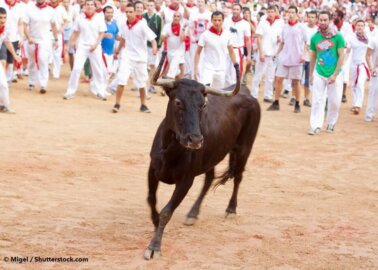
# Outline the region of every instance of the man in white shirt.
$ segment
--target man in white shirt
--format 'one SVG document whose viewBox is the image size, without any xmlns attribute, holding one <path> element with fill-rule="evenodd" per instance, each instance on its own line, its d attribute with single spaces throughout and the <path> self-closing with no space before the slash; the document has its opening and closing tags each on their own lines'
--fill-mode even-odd
<svg viewBox="0 0 378 270">
<path fill-rule="evenodd" d="M 267 10 L 267 16 L 262 17 L 256 29 L 258 54 L 255 69 L 255 74 L 252 81 L 251 92 L 252 96 L 258 98 L 259 87 L 262 77 L 265 75 L 264 101 L 269 103 L 273 102 L 273 85 L 276 66 L 275 59 L 275 55 L 281 38 L 284 22 L 278 15 L 275 6 L 269 6 Z"/>
<path fill-rule="evenodd" d="M 225 87 L 226 67 L 226 62 L 230 56 L 232 63 L 237 64 L 237 62 L 232 45 L 230 32 L 223 29 L 224 14 L 219 11 L 215 11 L 211 17 L 212 26 L 202 34 L 199 40 L 197 50 L 195 55 L 194 70 L 195 79 L 202 83 L 202 84 L 221 89 Z M 205 52 L 201 62 L 201 67 L 199 70 L 199 63 L 202 50 Z"/>
<path fill-rule="evenodd" d="M 21 4 L 16 0 L 0 0 L 0 7 L 2 7 L 6 10 L 7 20 L 7 26 L 9 34 L 9 40 L 13 45 L 15 51 L 19 50 L 22 44 L 24 31 L 23 28 L 23 17 L 24 11 Z M 6 54 L 4 60 L 6 59 L 7 66 L 6 68 L 7 72 L 7 77 L 8 81 L 12 81 L 17 82 L 17 76 L 15 72 L 14 74 L 13 56 L 10 51 L 5 48 L 1 48 L 6 51 Z M 6 46 L 4 43 L 2 47 Z"/>
<path fill-rule="evenodd" d="M 132 4 L 128 4 L 125 9 L 127 18 L 127 22 L 121 27 L 121 41 L 115 53 L 116 55 L 120 54 L 120 67 L 116 79 L 118 84 L 116 96 L 116 103 L 113 107 L 112 111 L 115 113 L 119 112 L 121 100 L 125 85 L 126 85 L 130 76 L 132 76 L 134 86 L 140 89 L 139 90 L 141 104 L 140 111 L 146 113 L 150 112 L 145 103 L 146 97 L 145 89 L 148 78 L 147 67 L 147 59 L 148 55 L 147 48 L 147 41 L 151 42 L 153 55 L 157 53 L 157 49 L 156 36 L 152 30 L 148 26 L 144 20 L 140 20 L 136 16 L 135 8 Z"/>
<path fill-rule="evenodd" d="M 7 14 L 5 9 L 1 7 L 0 8 L 0 47 L 4 41 L 4 43 L 6 47 L 12 55 L 17 63 L 21 63 L 22 59 L 18 56 L 17 56 L 15 52 L 11 42 L 9 40 L 10 34 L 6 25 L 7 18 Z M 7 113 L 15 113 L 10 108 L 9 94 L 9 90 L 7 81 L 5 73 L 3 67 L 4 66 L 0 64 L 0 112 Z"/>
<path fill-rule="evenodd" d="M 52 48 L 52 52 L 53 68 L 52 72 L 53 78 L 55 80 L 59 79 L 60 75 L 61 66 L 63 61 L 64 54 L 63 47 L 63 31 L 67 24 L 68 15 L 65 9 L 60 3 L 58 0 L 50 0 L 49 6 L 50 6 L 54 9 L 57 29 L 58 33 L 58 45 L 56 48 Z"/>
<path fill-rule="evenodd" d="M 91 92 L 100 99 L 105 100 L 107 95 L 105 91 L 106 85 L 107 71 L 102 56 L 101 41 L 106 30 L 107 29 L 102 14 L 101 16 L 95 12 L 95 5 L 93 0 L 87 0 L 84 7 L 85 12 L 80 14 L 74 24 L 73 31 L 70 41 L 70 46 L 75 47 L 76 45 L 76 50 L 73 70 L 71 72 L 67 90 L 63 97 L 66 100 L 74 97 L 77 90 L 81 72 L 84 66 L 86 59 L 89 58 L 93 76 L 90 87 Z"/>
<path fill-rule="evenodd" d="M 167 55 L 169 66 L 167 77 L 173 79 L 177 78 L 178 79 L 184 78 L 185 49 L 186 25 L 180 24 L 182 14 L 178 11 L 174 13 L 174 18 L 172 24 L 166 24 L 163 29 L 161 35 L 161 42 L 167 42 Z"/>
<path fill-rule="evenodd" d="M 58 33 L 53 9 L 43 0 L 37 0 L 35 4 L 30 5 L 26 10 L 25 16 L 24 18 L 25 36 L 28 42 L 27 50 L 29 57 L 28 67 L 29 71 L 29 90 L 33 90 L 37 81 L 39 81 L 41 94 L 45 94 L 48 81 L 49 73 L 48 74 L 49 55 L 51 43 L 50 29 L 52 29 L 54 38 L 53 45 L 55 49 L 58 45 Z"/>
<path fill-rule="evenodd" d="M 234 49 L 234 53 L 236 57 L 236 60 L 240 67 L 240 73 L 243 77 L 243 51 L 245 46 L 247 49 L 247 64 L 251 62 L 251 29 L 250 24 L 241 17 L 242 7 L 240 4 L 236 3 L 232 5 L 232 17 L 225 20 L 223 28 L 231 33 L 231 42 Z M 226 82 L 226 86 L 236 83 L 236 76 L 232 61 L 228 60 L 227 63 Z"/>
</svg>

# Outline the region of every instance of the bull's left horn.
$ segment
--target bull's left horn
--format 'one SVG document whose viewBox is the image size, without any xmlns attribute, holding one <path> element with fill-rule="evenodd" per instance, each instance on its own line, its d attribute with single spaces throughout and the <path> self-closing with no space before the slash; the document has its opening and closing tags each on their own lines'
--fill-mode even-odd
<svg viewBox="0 0 378 270">
<path fill-rule="evenodd" d="M 174 86 L 174 80 L 170 79 L 158 79 L 160 75 L 161 70 L 165 61 L 166 55 L 167 55 L 167 51 L 163 51 L 161 57 L 159 64 L 155 72 L 150 81 L 151 85 L 159 86 L 169 88 L 173 88 Z"/>
<path fill-rule="evenodd" d="M 239 64 L 235 62 L 234 66 L 236 73 L 236 82 L 235 86 L 233 86 L 225 88 L 219 90 L 208 86 L 205 87 L 204 93 L 209 94 L 217 95 L 220 96 L 231 97 L 236 95 L 239 91 L 241 86 L 240 73 Z"/>
</svg>

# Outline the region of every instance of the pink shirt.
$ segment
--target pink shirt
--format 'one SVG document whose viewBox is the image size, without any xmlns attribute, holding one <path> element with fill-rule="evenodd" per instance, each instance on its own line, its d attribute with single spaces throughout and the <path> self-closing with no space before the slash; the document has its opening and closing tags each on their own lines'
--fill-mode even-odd
<svg viewBox="0 0 378 270">
<path fill-rule="evenodd" d="M 304 52 L 304 48 L 307 42 L 307 35 L 306 26 L 301 23 L 297 23 L 292 26 L 288 24 L 285 24 L 282 35 L 282 40 L 284 43 L 283 48 L 279 55 L 279 61 L 282 65 L 287 66 L 302 66 L 301 60 Z"/>
</svg>

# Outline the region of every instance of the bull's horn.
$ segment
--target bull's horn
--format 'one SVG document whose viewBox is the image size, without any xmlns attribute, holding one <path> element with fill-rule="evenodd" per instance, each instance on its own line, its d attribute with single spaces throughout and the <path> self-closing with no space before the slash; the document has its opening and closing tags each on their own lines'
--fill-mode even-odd
<svg viewBox="0 0 378 270">
<path fill-rule="evenodd" d="M 161 57 L 159 64 L 153 76 L 152 77 L 151 82 L 150 80 L 151 85 L 160 86 L 167 88 L 173 88 L 174 86 L 174 80 L 170 79 L 158 79 L 160 75 L 161 70 L 165 61 L 166 55 L 167 55 L 167 51 L 163 51 Z"/>
<path fill-rule="evenodd" d="M 217 89 L 207 86 L 205 88 L 204 92 L 207 94 L 211 94 L 220 96 L 231 97 L 235 95 L 239 92 L 241 85 L 240 77 L 240 73 L 239 64 L 234 64 L 234 65 L 236 73 L 236 82 L 235 86 L 233 86 L 221 89 Z"/>
</svg>

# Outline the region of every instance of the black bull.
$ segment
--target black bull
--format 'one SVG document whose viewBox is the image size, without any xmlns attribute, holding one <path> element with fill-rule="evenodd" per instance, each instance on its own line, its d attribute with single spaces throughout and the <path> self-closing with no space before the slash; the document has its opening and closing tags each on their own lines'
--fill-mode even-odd
<svg viewBox="0 0 378 270">
<path fill-rule="evenodd" d="M 211 88 L 192 80 L 184 79 L 175 81 L 171 80 L 157 80 L 166 55 L 164 53 L 152 82 L 155 85 L 163 86 L 169 98 L 165 119 L 161 123 L 156 133 L 150 154 L 151 160 L 148 175 L 148 200 L 151 210 L 151 218 L 156 230 L 144 255 L 147 260 L 160 256 L 161 242 L 164 230 L 174 211 L 182 201 L 191 187 L 195 177 L 201 174 L 205 174 L 205 181 L 202 191 L 187 216 L 186 224 L 191 225 L 197 219 L 201 203 L 214 179 L 214 168 L 229 153 L 229 168 L 220 178 L 218 184 L 225 184 L 228 179 L 234 179 L 233 193 L 226 210 L 227 215 L 236 213 L 238 191 L 242 176 L 256 136 L 260 120 L 260 107 L 258 101 L 250 95 L 248 88 L 240 86 L 240 77 L 239 68 L 236 64 L 237 84 L 229 89 L 218 90 Z M 159 181 L 169 184 L 175 184 L 173 195 L 165 207 L 158 213 L 156 207 L 156 194 Z"/>
</svg>

